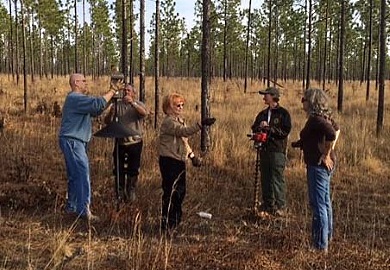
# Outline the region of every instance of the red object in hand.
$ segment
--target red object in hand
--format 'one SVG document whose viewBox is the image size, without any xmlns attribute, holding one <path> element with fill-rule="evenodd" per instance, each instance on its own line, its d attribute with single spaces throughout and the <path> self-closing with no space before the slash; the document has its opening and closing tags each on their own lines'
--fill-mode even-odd
<svg viewBox="0 0 390 270">
<path fill-rule="evenodd" d="M 267 133 L 263 132 L 258 132 L 260 133 L 255 133 L 253 137 L 254 141 L 258 143 L 262 143 L 266 142 L 267 138 Z"/>
</svg>

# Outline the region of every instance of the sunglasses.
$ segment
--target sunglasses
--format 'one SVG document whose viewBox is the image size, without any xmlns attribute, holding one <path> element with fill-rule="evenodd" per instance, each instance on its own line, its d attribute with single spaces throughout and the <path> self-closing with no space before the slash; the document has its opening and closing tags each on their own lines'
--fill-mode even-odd
<svg viewBox="0 0 390 270">
<path fill-rule="evenodd" d="M 303 97 L 301 99 L 301 103 L 305 102 L 306 101 L 308 100 Z"/>
<path fill-rule="evenodd" d="M 184 104 L 182 103 L 178 104 L 175 106 L 178 108 L 183 108 L 184 106 Z"/>
<path fill-rule="evenodd" d="M 81 81 L 85 83 L 87 81 L 84 79 L 82 80 L 78 80 L 76 81 Z"/>
</svg>

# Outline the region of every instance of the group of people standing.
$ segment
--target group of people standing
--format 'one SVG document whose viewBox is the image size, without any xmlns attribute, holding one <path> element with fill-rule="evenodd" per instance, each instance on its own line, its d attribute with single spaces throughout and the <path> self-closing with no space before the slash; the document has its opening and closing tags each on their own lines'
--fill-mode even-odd
<svg viewBox="0 0 390 270">
<path fill-rule="evenodd" d="M 303 109 L 306 113 L 308 119 L 300 133 L 300 139 L 292 143 L 291 147 L 302 149 L 306 166 L 309 201 L 312 211 L 312 244 L 314 249 L 326 252 L 333 233 L 333 218 L 330 191 L 330 180 L 335 167 L 336 159 L 334 147 L 340 132 L 339 126 L 332 117 L 328 96 L 322 89 L 306 89 L 301 100 Z M 280 91 L 274 87 L 270 87 L 263 91 L 259 91 L 259 94 L 264 95 L 264 103 L 269 106 L 258 114 L 252 126 L 252 132 L 267 132 L 267 140 L 261 148 L 260 161 L 262 196 L 262 203 L 260 209 L 260 216 L 269 215 L 282 216 L 286 215 L 286 186 L 284 176 L 284 170 L 286 163 L 287 140 L 292 127 L 290 114 L 286 109 L 279 105 Z"/>
<path fill-rule="evenodd" d="M 91 193 L 91 187 L 88 154 L 87 156 L 88 144 L 92 136 L 92 123 L 91 118 L 101 115 L 106 109 L 108 113 L 103 120 L 107 124 L 117 121 L 133 135 L 122 138 L 118 138 L 113 151 L 114 169 L 114 174 L 119 176 L 116 188 L 118 197 L 125 202 L 136 200 L 136 187 L 138 180 L 143 144 L 143 119 L 150 113 L 144 103 L 136 99 L 136 92 L 134 86 L 126 83 L 122 89 L 115 84 L 111 84 L 110 90 L 100 98 L 87 95 L 87 82 L 83 74 L 71 74 L 69 81 L 71 90 L 66 97 L 63 107 L 63 115 L 59 135 L 59 144 L 64 156 L 68 181 L 68 192 L 65 213 L 94 222 L 99 218 L 90 211 Z M 214 124 L 216 118 L 207 118 L 188 127 L 182 115 L 185 100 L 182 95 L 174 93 L 166 96 L 163 101 L 163 111 L 165 115 L 160 128 L 159 145 L 159 165 L 162 178 L 162 187 L 163 191 L 162 206 L 161 229 L 165 231 L 171 231 L 180 224 L 182 213 L 182 205 L 186 191 L 186 160 L 190 159 L 194 167 L 201 167 L 201 158 L 193 152 L 188 142 L 188 137 L 200 131 L 202 127 Z M 114 106 L 111 101 L 118 91 L 123 91 L 123 97 L 117 99 Z"/>
<path fill-rule="evenodd" d="M 114 122 L 113 113 L 117 113 L 117 121 L 134 131 L 136 135 L 127 137 L 119 140 L 118 149 L 114 149 L 114 164 L 120 164 L 114 170 L 115 175 L 119 169 L 119 189 L 125 201 L 134 201 L 143 145 L 142 138 L 142 120 L 149 112 L 145 104 L 136 99 L 135 88 L 129 84 L 124 85 L 124 96 L 117 104 L 117 108 L 113 108 L 110 101 L 119 89 L 113 85 L 107 93 L 100 97 L 91 97 L 86 94 L 87 86 L 85 77 L 81 74 L 71 74 L 69 82 L 71 89 L 66 98 L 63 108 L 63 115 L 59 135 L 59 143 L 65 159 L 68 182 L 68 194 L 65 211 L 88 220 L 96 220 L 90 209 L 91 194 L 89 164 L 87 153 L 87 147 L 92 135 L 92 125 L 91 118 L 100 115 L 108 108 L 109 112 L 105 118 L 106 123 Z M 335 166 L 336 159 L 333 149 L 339 133 L 339 127 L 332 118 L 327 95 L 324 91 L 317 89 L 309 89 L 304 92 L 302 99 L 303 108 L 307 114 L 307 121 L 300 133 L 300 139 L 292 143 L 292 147 L 297 147 L 303 150 L 304 160 L 307 166 L 307 176 L 309 199 L 313 214 L 312 227 L 312 240 L 314 248 L 326 251 L 332 235 L 332 208 L 330 196 L 330 179 Z M 182 216 L 182 205 L 186 192 L 186 161 L 190 160 L 193 166 L 198 167 L 202 164 L 201 158 L 194 153 L 187 139 L 198 132 L 205 126 L 211 126 L 216 122 L 216 118 L 207 118 L 188 126 L 182 115 L 186 99 L 178 93 L 171 93 L 164 97 L 162 106 L 165 116 L 160 127 L 159 142 L 159 166 L 162 179 L 162 199 L 161 230 L 172 231 L 180 224 Z M 260 160 L 262 196 L 261 215 L 286 216 L 286 187 L 284 175 L 288 137 L 292 127 L 290 114 L 286 109 L 279 105 L 280 93 L 278 88 L 270 87 L 260 92 L 267 107 L 258 114 L 251 128 L 253 132 L 267 132 L 267 140 L 261 148 Z M 119 156 L 119 162 L 115 159 Z"/>
</svg>

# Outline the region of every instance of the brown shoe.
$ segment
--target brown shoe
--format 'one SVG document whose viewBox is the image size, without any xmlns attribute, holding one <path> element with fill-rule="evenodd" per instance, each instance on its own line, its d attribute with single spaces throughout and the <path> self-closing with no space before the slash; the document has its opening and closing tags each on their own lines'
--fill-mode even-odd
<svg viewBox="0 0 390 270">
<path fill-rule="evenodd" d="M 82 220 L 83 219 L 90 222 L 99 222 L 100 220 L 101 219 L 97 216 L 92 214 L 93 213 L 89 213 L 86 215 L 82 216 Z"/>
<path fill-rule="evenodd" d="M 73 222 L 79 218 L 77 217 L 79 217 L 77 213 L 68 211 L 64 211 L 63 216 L 63 220 L 66 222 Z"/>
<path fill-rule="evenodd" d="M 328 248 L 323 249 L 319 249 L 314 247 L 310 247 L 309 250 L 310 253 L 318 254 L 323 255 L 328 255 Z"/>
</svg>

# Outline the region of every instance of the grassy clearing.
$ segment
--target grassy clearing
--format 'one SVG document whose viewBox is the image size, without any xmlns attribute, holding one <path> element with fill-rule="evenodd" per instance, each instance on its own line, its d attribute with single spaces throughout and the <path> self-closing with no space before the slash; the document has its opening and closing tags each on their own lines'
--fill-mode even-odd
<svg viewBox="0 0 390 270">
<path fill-rule="evenodd" d="M 66 183 L 64 163 L 58 146 L 57 135 L 60 119 L 54 117 L 46 110 L 44 114 L 36 113 L 36 108 L 44 102 L 49 111 L 55 101 L 62 103 L 68 90 L 67 77 L 40 81 L 30 85 L 30 114 L 23 115 L 23 89 L 12 82 L 9 77 L 3 76 L 0 80 L 0 117 L 7 119 L 1 136 L 0 194 L 0 269 L 386 269 L 390 267 L 390 241 L 389 172 L 390 148 L 387 142 L 390 132 L 387 122 L 381 139 L 375 137 L 377 91 L 371 90 L 371 101 L 365 102 L 365 89 L 355 82 L 346 84 L 344 113 L 336 116 L 342 131 L 337 147 L 339 165 L 332 181 L 335 232 L 328 256 L 309 252 L 310 224 L 311 215 L 308 207 L 304 167 L 301 154 L 295 149 L 288 149 L 289 163 L 285 173 L 288 189 L 289 216 L 282 219 L 261 220 L 252 216 L 250 209 L 253 203 L 253 178 L 255 153 L 246 135 L 257 112 L 263 108 L 261 97 L 255 93 L 243 94 L 243 83 L 235 81 L 224 83 L 218 80 L 211 85 L 211 111 L 218 121 L 212 129 L 211 150 L 205 157 L 206 165 L 198 169 L 189 166 L 186 199 L 184 205 L 184 220 L 175 238 L 168 239 L 159 235 L 159 223 L 161 191 L 156 149 L 158 132 L 153 129 L 153 115 L 147 120 L 143 162 L 137 202 L 133 205 L 123 205 L 119 213 L 115 211 L 114 180 L 111 174 L 113 141 L 109 139 L 93 138 L 90 148 L 93 199 L 92 208 L 103 220 L 91 226 L 79 221 L 75 223 L 64 218 L 61 211 L 65 201 Z M 196 79 L 162 79 L 161 86 L 163 92 L 176 91 L 184 94 L 187 99 L 185 110 L 189 122 L 199 120 L 200 81 Z M 300 101 L 301 91 L 299 83 L 286 82 L 281 104 L 289 109 L 294 122 L 290 140 L 295 140 L 305 121 Z M 108 78 L 89 83 L 91 94 L 103 94 L 108 85 Z M 153 111 L 153 79 L 147 78 L 147 104 Z M 213 213 L 213 219 L 203 219 L 196 215 L 200 210 Z M 247 92 L 254 92 L 263 88 L 262 84 L 253 82 Z M 336 97 L 337 86 L 331 84 L 327 87 L 331 96 Z M 190 139 L 195 149 L 199 152 L 199 138 Z M 96 131 L 102 126 L 97 118 L 93 125 Z M 385 108 L 389 107 L 388 96 Z"/>
</svg>

